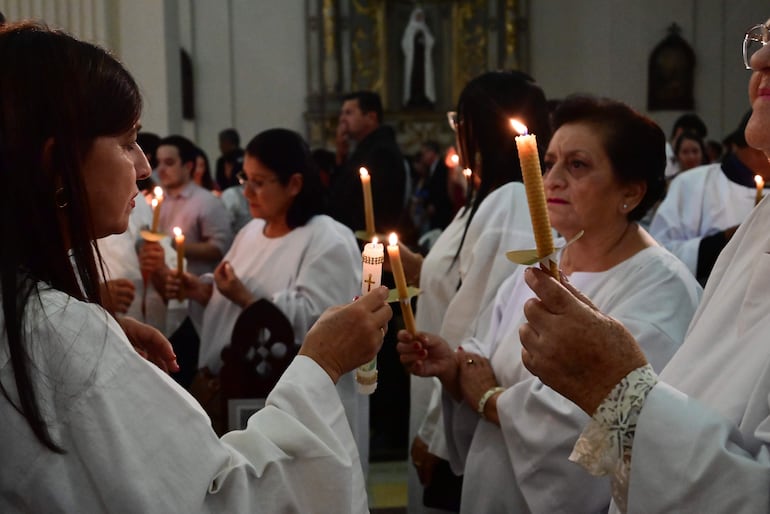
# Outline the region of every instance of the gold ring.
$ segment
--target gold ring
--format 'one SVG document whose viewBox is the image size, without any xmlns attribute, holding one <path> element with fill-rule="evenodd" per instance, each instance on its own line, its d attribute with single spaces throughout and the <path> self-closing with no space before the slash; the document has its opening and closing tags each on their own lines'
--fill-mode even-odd
<svg viewBox="0 0 770 514">
<path fill-rule="evenodd" d="M 470 358 L 472 359 L 469 359 L 465 362 L 469 365 L 473 365 L 475 363 L 474 359 Z"/>
</svg>

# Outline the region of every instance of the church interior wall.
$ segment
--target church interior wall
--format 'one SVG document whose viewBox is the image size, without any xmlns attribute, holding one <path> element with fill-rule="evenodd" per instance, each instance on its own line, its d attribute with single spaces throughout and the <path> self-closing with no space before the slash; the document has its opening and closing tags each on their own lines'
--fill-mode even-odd
<svg viewBox="0 0 770 514">
<path fill-rule="evenodd" d="M 146 97 L 144 128 L 161 134 L 181 132 L 197 140 L 212 157 L 217 156 L 216 135 L 223 127 L 236 127 L 245 141 L 259 131 L 277 125 L 308 133 L 304 115 L 307 108 L 308 82 L 307 8 L 313 0 L 39 0 L 0 0 L 0 10 L 10 19 L 38 17 L 112 49 L 133 71 Z M 741 67 L 740 44 L 744 30 L 770 16 L 766 3 L 759 0 L 573 0 L 517 0 L 526 3 L 525 29 L 529 35 L 528 54 L 524 60 L 549 97 L 557 98 L 573 92 L 589 92 L 621 99 L 646 113 L 647 65 L 650 52 L 667 34 L 667 28 L 674 22 L 682 28 L 681 35 L 696 50 L 695 109 L 705 120 L 714 138 L 731 131 L 748 105 L 746 89 L 750 73 Z M 195 88 L 195 119 L 182 120 L 178 48 L 183 47 L 192 56 Z M 649 111 L 668 135 L 672 122 L 682 111 Z"/>
</svg>

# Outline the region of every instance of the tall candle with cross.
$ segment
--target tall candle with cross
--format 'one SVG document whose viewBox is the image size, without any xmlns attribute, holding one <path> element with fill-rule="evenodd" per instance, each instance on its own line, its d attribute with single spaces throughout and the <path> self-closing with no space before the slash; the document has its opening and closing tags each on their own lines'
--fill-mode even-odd
<svg viewBox="0 0 770 514">
<path fill-rule="evenodd" d="M 362 295 L 381 285 L 382 268 L 384 261 L 384 248 L 382 244 L 378 242 L 377 237 L 374 237 L 371 243 L 367 243 L 364 247 L 362 258 L 363 263 L 361 291 Z M 371 394 L 376 390 L 377 384 L 377 362 L 376 357 L 373 360 L 359 367 L 356 371 L 356 379 L 358 392 L 362 394 Z"/>
</svg>

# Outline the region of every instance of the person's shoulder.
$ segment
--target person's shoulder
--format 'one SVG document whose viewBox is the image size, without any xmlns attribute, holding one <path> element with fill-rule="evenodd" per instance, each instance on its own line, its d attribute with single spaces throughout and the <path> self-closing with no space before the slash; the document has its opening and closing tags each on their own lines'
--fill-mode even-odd
<svg viewBox="0 0 770 514">
<path fill-rule="evenodd" d="M 689 288 L 696 289 L 700 289 L 700 286 L 692 273 L 680 259 L 661 245 L 653 245 L 637 253 L 629 259 L 629 263 L 639 271 L 637 279 L 656 281 L 665 281 L 674 280 L 683 284 Z"/>
</svg>

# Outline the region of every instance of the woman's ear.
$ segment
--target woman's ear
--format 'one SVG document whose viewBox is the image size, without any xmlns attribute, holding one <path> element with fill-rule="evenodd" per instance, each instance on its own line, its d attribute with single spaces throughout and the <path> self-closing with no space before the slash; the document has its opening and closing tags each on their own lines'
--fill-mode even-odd
<svg viewBox="0 0 770 514">
<path fill-rule="evenodd" d="M 627 214 L 638 206 L 642 201 L 647 191 L 647 184 L 643 181 L 636 182 L 632 182 L 625 185 L 623 197 L 623 205 L 627 207 L 622 207 L 623 213 Z"/>
<path fill-rule="evenodd" d="M 290 178 L 288 185 L 288 190 L 289 194 L 293 196 L 297 196 L 301 192 L 304 182 L 304 176 L 300 173 L 293 173 Z"/>
</svg>

